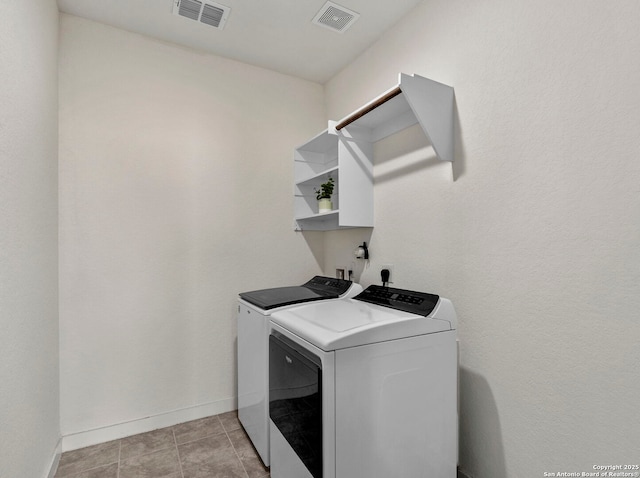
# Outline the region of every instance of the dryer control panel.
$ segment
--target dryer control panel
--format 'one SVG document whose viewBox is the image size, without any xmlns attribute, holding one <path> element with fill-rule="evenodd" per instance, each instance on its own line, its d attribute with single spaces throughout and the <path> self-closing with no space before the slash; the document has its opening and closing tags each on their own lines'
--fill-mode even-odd
<svg viewBox="0 0 640 478">
<path fill-rule="evenodd" d="M 371 285 L 360 294 L 353 299 L 355 299 L 423 316 L 427 316 L 433 311 L 439 300 L 439 296 L 432 294 L 421 292 L 386 287 L 375 285 Z"/>
</svg>

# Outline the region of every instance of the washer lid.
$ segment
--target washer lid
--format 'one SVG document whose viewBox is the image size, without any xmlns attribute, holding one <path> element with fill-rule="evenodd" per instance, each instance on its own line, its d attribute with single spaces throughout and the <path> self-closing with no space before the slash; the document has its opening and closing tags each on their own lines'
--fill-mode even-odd
<svg viewBox="0 0 640 478">
<path fill-rule="evenodd" d="M 434 310 L 427 317 L 353 299 L 346 299 L 307 304 L 274 313 L 271 317 L 271 322 L 284 328 L 323 350 L 328 351 L 414 336 L 455 329 L 455 313 L 451 304 L 447 299 L 440 298 Z M 444 315 L 443 319 L 438 317 Z"/>
<path fill-rule="evenodd" d="M 319 276 L 315 276 L 306 283 L 300 286 L 294 286 L 274 288 L 239 293 L 240 298 L 264 310 L 268 310 L 278 307 L 319 300 L 337 298 L 347 293 L 352 285 L 352 281 Z"/>
<path fill-rule="evenodd" d="M 330 298 L 338 298 L 337 294 L 332 295 L 330 294 L 325 295 L 301 286 L 292 286 L 290 287 L 283 287 L 245 292 L 239 294 L 242 299 L 265 310 L 268 310 L 276 307 Z"/>
</svg>

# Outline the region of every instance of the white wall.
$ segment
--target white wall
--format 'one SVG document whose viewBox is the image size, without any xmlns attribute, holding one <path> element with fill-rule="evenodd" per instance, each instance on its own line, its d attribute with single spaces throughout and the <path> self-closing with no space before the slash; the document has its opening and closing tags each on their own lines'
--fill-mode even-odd
<svg viewBox="0 0 640 478">
<path fill-rule="evenodd" d="M 395 264 L 395 286 L 438 293 L 452 299 L 458 311 L 461 348 L 461 468 L 476 478 L 537 477 L 548 471 L 589 472 L 594 464 L 636 464 L 640 447 L 637 366 L 640 361 L 640 133 L 640 29 L 640 4 L 634 0 L 603 1 L 493 0 L 426 0 L 363 55 L 326 85 L 328 117 L 337 120 L 397 83 L 398 72 L 415 73 L 454 86 L 457 106 L 456 163 L 438 163 L 416 126 L 376 145 L 375 226 L 372 230 L 340 231 L 326 234 L 325 272 L 351 260 L 351 252 L 361 240 L 370 240 L 371 265 L 361 276 L 363 284 L 378 283 L 380 263 Z"/>
<path fill-rule="evenodd" d="M 0 68 L 3 86 L 0 90 L 0 477 L 30 478 L 46 476 L 56 453 L 59 437 L 58 332 L 57 147 L 57 75 L 58 13 L 55 1 L 2 2 L 0 6 Z"/>
<path fill-rule="evenodd" d="M 60 51 L 60 254 L 61 428 L 65 436 L 200 406 L 194 414 L 235 409 L 236 298 L 239 291 L 301 282 L 322 270 L 322 235 L 294 233 L 292 214 L 292 149 L 325 126 L 322 86 L 222 58 L 198 53 L 75 17 L 62 14 Z"/>
</svg>

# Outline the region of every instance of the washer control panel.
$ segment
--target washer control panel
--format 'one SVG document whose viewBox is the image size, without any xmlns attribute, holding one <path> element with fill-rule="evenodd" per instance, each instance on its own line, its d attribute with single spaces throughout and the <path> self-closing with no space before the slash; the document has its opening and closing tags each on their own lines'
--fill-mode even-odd
<svg viewBox="0 0 640 478">
<path fill-rule="evenodd" d="M 371 285 L 356 297 L 355 299 L 419 315 L 427 316 L 433 311 L 439 300 L 439 296 L 422 292 Z"/>
<path fill-rule="evenodd" d="M 322 276 L 316 276 L 301 286 L 323 293 L 330 293 L 340 295 L 345 294 L 352 284 L 352 281 Z"/>
</svg>

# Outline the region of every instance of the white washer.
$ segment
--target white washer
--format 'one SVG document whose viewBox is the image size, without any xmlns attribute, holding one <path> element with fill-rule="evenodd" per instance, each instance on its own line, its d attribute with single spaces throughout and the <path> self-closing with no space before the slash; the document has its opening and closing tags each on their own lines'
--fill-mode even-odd
<svg viewBox="0 0 640 478">
<path fill-rule="evenodd" d="M 281 287 L 240 293 L 237 320 L 238 346 L 237 350 L 238 366 L 238 417 L 265 465 L 269 466 L 268 363 L 269 318 L 273 312 L 295 307 L 307 302 L 336 299 L 344 297 L 352 297 L 363 291 L 361 286 L 350 281 L 320 276 L 316 276 L 301 286 Z"/>
<path fill-rule="evenodd" d="M 371 286 L 354 299 L 309 304 L 275 313 L 271 316 L 270 354 L 270 399 L 271 477 L 276 478 L 386 478 L 390 476 L 410 478 L 455 478 L 458 448 L 456 313 L 450 301 L 432 294 Z"/>
</svg>

